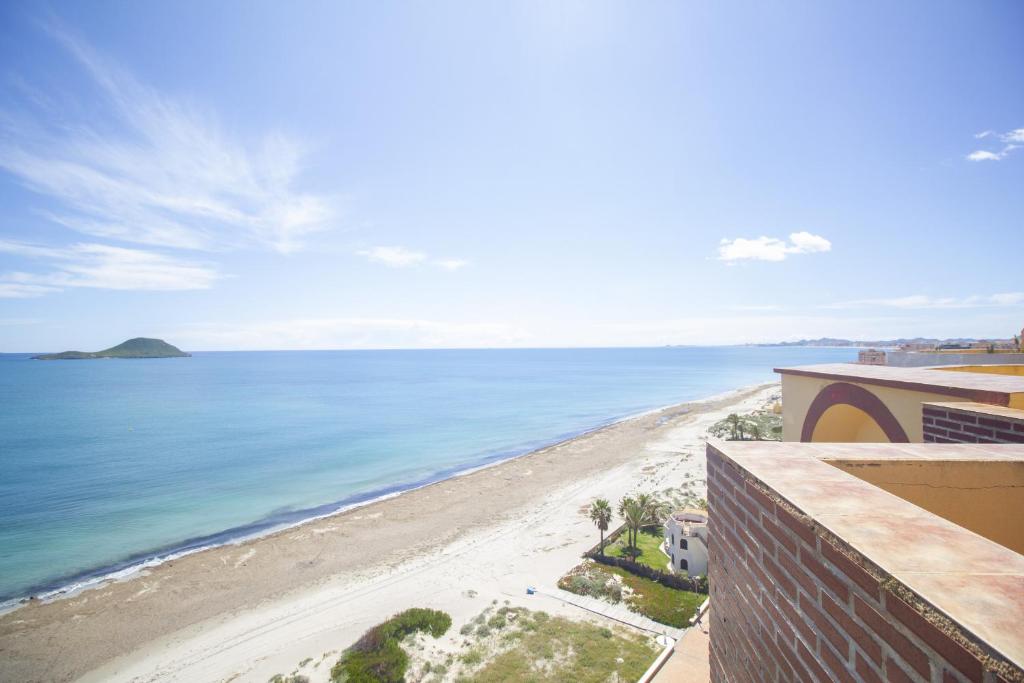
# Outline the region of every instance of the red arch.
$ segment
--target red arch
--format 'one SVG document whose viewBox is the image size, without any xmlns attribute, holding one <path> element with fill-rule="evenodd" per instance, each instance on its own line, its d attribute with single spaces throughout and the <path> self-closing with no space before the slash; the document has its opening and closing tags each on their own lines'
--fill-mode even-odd
<svg viewBox="0 0 1024 683">
<path fill-rule="evenodd" d="M 810 442 L 817 424 L 823 413 L 830 407 L 840 404 L 847 404 L 864 411 L 877 423 L 891 443 L 909 443 L 909 439 L 896 418 L 880 399 L 869 391 L 854 384 L 840 382 L 831 384 L 822 389 L 810 405 L 803 424 L 801 436 L 801 442 Z"/>
</svg>

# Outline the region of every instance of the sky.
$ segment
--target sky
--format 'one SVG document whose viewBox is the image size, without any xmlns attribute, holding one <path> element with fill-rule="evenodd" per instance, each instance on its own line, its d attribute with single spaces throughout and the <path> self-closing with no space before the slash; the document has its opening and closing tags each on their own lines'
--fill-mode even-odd
<svg viewBox="0 0 1024 683">
<path fill-rule="evenodd" d="M 809 2 L 430 2 L 97 2 L 0 4 L 0 351 L 97 350 L 136 336 L 160 337 L 187 350 L 597 346 L 749 343 L 829 336 L 858 339 L 923 336 L 1005 338 L 1024 327 L 1024 4 L 1017 2 Z"/>
</svg>

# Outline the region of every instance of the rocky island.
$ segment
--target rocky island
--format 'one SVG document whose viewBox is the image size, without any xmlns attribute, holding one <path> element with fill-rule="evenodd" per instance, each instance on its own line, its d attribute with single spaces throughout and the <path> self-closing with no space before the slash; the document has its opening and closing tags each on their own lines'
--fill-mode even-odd
<svg viewBox="0 0 1024 683">
<path fill-rule="evenodd" d="M 59 353 L 37 355 L 32 359 L 45 360 L 70 360 L 112 358 L 159 358 L 190 357 L 191 354 L 183 352 L 178 348 L 159 339 L 147 338 L 133 338 L 108 349 L 96 352 L 67 351 Z"/>
</svg>

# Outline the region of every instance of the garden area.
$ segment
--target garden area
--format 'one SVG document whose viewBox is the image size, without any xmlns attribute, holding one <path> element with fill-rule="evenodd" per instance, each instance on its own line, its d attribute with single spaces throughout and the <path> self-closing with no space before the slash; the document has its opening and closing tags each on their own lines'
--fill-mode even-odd
<svg viewBox="0 0 1024 683">
<path fill-rule="evenodd" d="M 678 628 L 688 627 L 690 621 L 708 595 L 666 586 L 657 581 L 636 575 L 623 568 L 603 565 L 591 560 L 585 560 L 560 579 L 558 587 L 576 594 L 600 598 L 614 604 L 622 602 L 632 611 L 663 624 Z"/>
<path fill-rule="evenodd" d="M 636 546 L 628 544 L 627 534 L 623 534 L 605 548 L 605 554 L 614 557 L 623 557 L 657 570 L 667 571 L 669 558 L 661 549 L 664 539 L 664 527 L 658 526 L 640 528 L 636 536 Z"/>
</svg>

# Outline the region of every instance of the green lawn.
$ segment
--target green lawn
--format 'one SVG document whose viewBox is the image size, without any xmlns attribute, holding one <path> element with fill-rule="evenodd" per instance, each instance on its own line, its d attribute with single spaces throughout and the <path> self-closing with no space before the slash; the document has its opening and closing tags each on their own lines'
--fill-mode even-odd
<svg viewBox="0 0 1024 683">
<path fill-rule="evenodd" d="M 649 529 L 641 530 L 638 535 L 637 542 L 640 553 L 635 560 L 639 563 L 663 571 L 667 571 L 669 557 L 660 549 L 664 539 L 664 530 L 662 526 Z M 610 556 L 621 557 L 629 557 L 625 551 L 627 534 L 623 532 L 614 543 L 605 548 L 605 553 Z"/>
<path fill-rule="evenodd" d="M 623 600 L 629 609 L 660 623 L 679 628 L 689 626 L 689 620 L 708 596 L 701 594 L 667 587 L 655 581 L 637 576 L 621 568 L 608 566 L 589 560 L 572 570 L 558 582 L 559 587 L 574 593 L 597 597 L 613 603 Z M 614 578 L 619 577 L 621 584 Z M 622 590 L 623 585 L 629 590 Z"/>
</svg>

